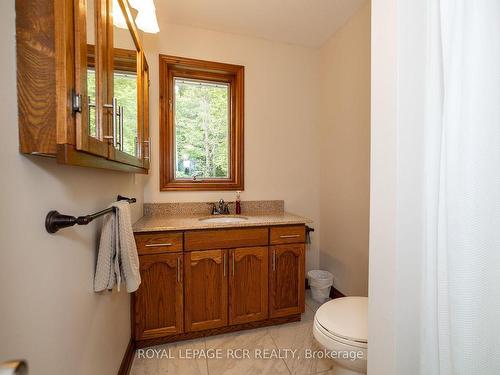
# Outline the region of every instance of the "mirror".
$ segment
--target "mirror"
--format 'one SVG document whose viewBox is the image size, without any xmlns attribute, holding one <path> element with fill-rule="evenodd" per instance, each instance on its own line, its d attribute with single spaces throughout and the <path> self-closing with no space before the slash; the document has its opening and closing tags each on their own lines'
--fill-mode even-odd
<svg viewBox="0 0 500 375">
<path fill-rule="evenodd" d="M 143 120 L 142 139 L 143 146 L 142 149 L 142 155 L 144 162 L 144 167 L 149 168 L 151 155 L 151 149 L 149 131 L 149 87 L 150 83 L 149 76 L 149 68 L 148 64 L 144 55 L 143 56 L 142 64 L 143 76 L 143 82 L 142 80 L 143 89 L 142 106 L 143 114 L 142 122 Z"/>
<path fill-rule="evenodd" d="M 113 0 L 113 97 L 116 99 L 117 107 L 116 134 L 118 135 L 118 149 L 129 155 L 136 157 L 140 157 L 139 138 L 138 97 L 138 54 L 134 39 L 127 25 L 125 16 L 118 0 Z"/>
</svg>

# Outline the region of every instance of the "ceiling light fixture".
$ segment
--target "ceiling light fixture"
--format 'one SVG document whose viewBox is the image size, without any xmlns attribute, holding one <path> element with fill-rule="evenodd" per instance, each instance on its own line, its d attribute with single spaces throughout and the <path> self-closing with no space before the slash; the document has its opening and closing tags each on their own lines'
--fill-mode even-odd
<svg viewBox="0 0 500 375">
<path fill-rule="evenodd" d="M 154 2 L 153 0 L 127 0 L 130 6 L 138 11 L 135 21 L 138 28 L 147 33 L 158 33 L 160 30 L 158 24 Z M 128 29 L 128 25 L 117 0 L 113 0 L 113 22 L 114 26 L 124 29 Z"/>
<path fill-rule="evenodd" d="M 138 28 L 147 33 L 158 33 L 160 30 L 158 24 L 154 2 L 153 0 L 129 0 L 129 5 L 138 11 L 137 16 L 135 20 Z"/>
<path fill-rule="evenodd" d="M 157 33 L 160 31 L 157 20 L 155 10 L 140 10 L 135 20 L 138 28 L 147 33 Z"/>
<path fill-rule="evenodd" d="M 113 23 L 116 27 L 124 29 L 128 29 L 128 25 L 127 24 L 121 8 L 117 0 L 113 0 Z"/>
<path fill-rule="evenodd" d="M 140 10 L 144 3 L 144 1 L 142 0 L 129 0 L 129 5 L 133 8 L 137 10 Z"/>
</svg>

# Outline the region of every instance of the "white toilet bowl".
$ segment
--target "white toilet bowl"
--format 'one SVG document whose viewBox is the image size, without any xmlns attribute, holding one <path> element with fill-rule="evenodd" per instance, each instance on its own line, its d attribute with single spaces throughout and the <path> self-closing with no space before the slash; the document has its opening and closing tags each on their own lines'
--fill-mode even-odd
<svg viewBox="0 0 500 375">
<path fill-rule="evenodd" d="M 367 362 L 368 344 L 367 339 L 368 301 L 368 297 L 344 297 L 332 300 L 319 307 L 314 317 L 313 332 L 315 338 L 329 353 L 335 362 L 346 370 L 341 373 L 358 374 L 366 374 L 367 370 Z"/>
</svg>

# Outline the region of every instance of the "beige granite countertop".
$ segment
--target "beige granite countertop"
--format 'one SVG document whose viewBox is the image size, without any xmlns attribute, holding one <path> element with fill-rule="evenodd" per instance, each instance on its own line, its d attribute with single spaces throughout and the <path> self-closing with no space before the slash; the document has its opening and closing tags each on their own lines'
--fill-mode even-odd
<svg viewBox="0 0 500 375">
<path fill-rule="evenodd" d="M 263 226 L 280 225 L 303 224 L 312 223 L 310 219 L 286 212 L 265 212 L 267 213 L 258 212 L 254 214 L 249 212 L 241 215 L 220 215 L 208 216 L 203 214 L 187 215 L 167 215 L 157 214 L 144 216 L 133 225 L 134 232 L 174 231 L 184 230 L 229 228 L 252 227 Z M 247 218 L 246 220 L 238 222 L 226 223 L 216 223 L 203 221 L 199 218 L 216 217 L 228 217 L 234 217 L 235 216 Z"/>
</svg>

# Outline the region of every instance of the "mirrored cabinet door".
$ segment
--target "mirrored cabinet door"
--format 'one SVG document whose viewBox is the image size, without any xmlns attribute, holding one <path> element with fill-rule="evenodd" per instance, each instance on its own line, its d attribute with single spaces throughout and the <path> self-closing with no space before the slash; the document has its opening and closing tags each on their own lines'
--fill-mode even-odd
<svg viewBox="0 0 500 375">
<path fill-rule="evenodd" d="M 142 77 L 141 73 L 142 55 L 138 35 L 132 20 L 131 10 L 123 0 L 108 0 L 112 9 L 111 13 L 113 21 L 110 26 L 113 44 L 109 51 L 110 68 L 108 78 L 110 82 L 108 96 L 115 102 L 117 110 L 116 118 L 112 123 L 116 137 L 111 157 L 115 160 L 133 165 L 142 166 L 142 123 L 143 119 L 142 108 Z"/>
<path fill-rule="evenodd" d="M 148 133 L 144 107 L 148 89 L 144 86 L 144 54 L 135 21 L 139 12 L 129 5 L 130 0 L 16 0 L 16 49 L 18 118 L 20 153 L 53 157 L 60 164 L 72 165 L 137 173 L 148 173 L 149 163 L 145 163 Z M 133 3 L 139 8 L 147 0 L 138 0 Z"/>
<path fill-rule="evenodd" d="M 105 27 L 106 5 L 105 0 L 81 0 L 76 2 L 75 35 L 75 94 L 73 98 L 73 106 L 76 113 L 76 149 L 100 156 L 108 157 L 108 148 L 109 130 L 103 122 L 104 111 L 107 107 L 104 93 L 105 85 L 103 64 L 105 47 Z"/>
<path fill-rule="evenodd" d="M 143 88 L 142 109 L 143 118 L 142 143 L 142 151 L 143 167 L 148 169 L 150 165 L 151 151 L 151 139 L 149 131 L 149 92 L 150 82 L 149 67 L 144 54 L 143 53 L 142 66 L 142 84 Z"/>
</svg>

